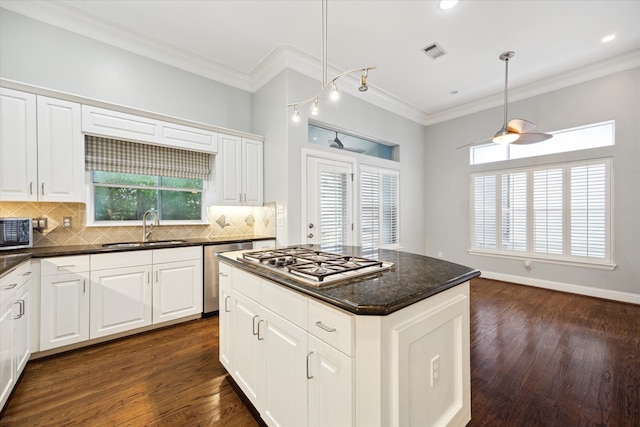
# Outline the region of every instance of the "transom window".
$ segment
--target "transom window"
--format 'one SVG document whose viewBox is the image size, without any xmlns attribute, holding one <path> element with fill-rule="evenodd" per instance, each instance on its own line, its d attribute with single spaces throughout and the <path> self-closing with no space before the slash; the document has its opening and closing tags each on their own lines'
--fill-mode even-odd
<svg viewBox="0 0 640 427">
<path fill-rule="evenodd" d="M 608 121 L 599 123 L 553 132 L 553 138 L 538 143 L 525 145 L 492 143 L 471 147 L 470 152 L 470 164 L 474 165 L 493 162 L 546 155 L 614 145 L 614 121 Z"/>
</svg>

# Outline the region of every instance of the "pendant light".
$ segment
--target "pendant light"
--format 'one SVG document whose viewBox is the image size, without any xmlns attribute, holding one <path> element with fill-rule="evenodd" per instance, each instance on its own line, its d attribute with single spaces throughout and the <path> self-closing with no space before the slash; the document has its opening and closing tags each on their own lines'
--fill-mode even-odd
<svg viewBox="0 0 640 427">
<path fill-rule="evenodd" d="M 318 93 L 311 98 L 293 103 L 287 104 L 287 107 L 293 107 L 293 113 L 292 120 L 295 122 L 299 121 L 299 106 L 311 103 L 310 114 L 317 115 L 319 111 L 319 98 L 326 89 L 331 86 L 330 98 L 334 101 L 339 99 L 339 93 L 336 81 L 344 76 L 359 73 L 361 73 L 359 91 L 364 92 L 368 90 L 367 81 L 369 70 L 376 69 L 376 66 L 364 67 L 351 70 L 342 73 L 336 76 L 331 80 L 327 82 L 327 11 L 328 9 L 327 4 L 328 0 L 322 0 L 322 24 L 321 38 L 322 86 Z"/>
</svg>

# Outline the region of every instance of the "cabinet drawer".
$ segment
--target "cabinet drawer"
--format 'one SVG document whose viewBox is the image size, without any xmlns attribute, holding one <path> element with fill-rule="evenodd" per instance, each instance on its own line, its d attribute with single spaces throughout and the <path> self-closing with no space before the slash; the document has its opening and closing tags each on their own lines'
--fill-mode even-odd
<svg viewBox="0 0 640 427">
<path fill-rule="evenodd" d="M 49 276 L 61 274 L 65 274 L 79 272 L 86 272 L 90 270 L 90 255 L 81 255 L 78 256 L 46 258 L 41 260 L 41 276 Z"/>
<path fill-rule="evenodd" d="M 91 255 L 91 270 L 93 271 L 116 268 L 120 268 L 153 264 L 152 263 L 153 258 L 151 250 L 143 250 L 139 251 L 132 251 L 104 254 Z"/>
<path fill-rule="evenodd" d="M 311 299 L 308 302 L 308 321 L 307 328 L 308 332 L 330 345 L 348 355 L 353 357 L 353 340 L 354 316 Z"/>
<path fill-rule="evenodd" d="M 31 262 L 30 260 L 23 263 L 16 268 L 16 272 L 18 283 L 18 287 L 22 286 L 25 283 L 31 278 L 32 270 Z"/>
<path fill-rule="evenodd" d="M 257 276 L 247 273 L 239 269 L 234 269 L 233 274 L 233 288 L 238 291 L 242 293 L 256 302 L 260 302 L 261 284 L 261 279 Z"/>
<path fill-rule="evenodd" d="M 157 249 L 153 250 L 153 264 L 191 260 L 198 260 L 202 258 L 202 246 L 194 246 L 192 247 L 171 248 L 163 249 Z"/>
<path fill-rule="evenodd" d="M 222 284 L 222 282 L 231 284 L 233 280 L 233 271 L 234 271 L 233 267 L 222 262 L 219 262 L 219 280 Z"/>
<path fill-rule="evenodd" d="M 262 280 L 261 298 L 261 302 L 264 307 L 301 328 L 306 330 L 307 324 L 307 317 L 308 313 L 307 306 L 307 298 L 293 291 L 265 280 Z"/>
</svg>

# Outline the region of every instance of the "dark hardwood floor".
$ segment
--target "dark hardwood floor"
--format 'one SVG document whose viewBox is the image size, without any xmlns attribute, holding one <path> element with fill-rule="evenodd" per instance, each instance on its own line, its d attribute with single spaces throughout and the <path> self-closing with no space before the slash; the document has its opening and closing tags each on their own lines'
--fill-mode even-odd
<svg viewBox="0 0 640 427">
<path fill-rule="evenodd" d="M 483 279 L 474 279 L 471 288 L 471 323 L 472 426 L 640 426 L 640 306 L 625 304 Z M 218 360 L 218 318 L 214 317 L 194 321 L 40 360 L 31 361 L 0 418 L 0 426 L 258 426 L 257 422 L 235 392 Z"/>
</svg>

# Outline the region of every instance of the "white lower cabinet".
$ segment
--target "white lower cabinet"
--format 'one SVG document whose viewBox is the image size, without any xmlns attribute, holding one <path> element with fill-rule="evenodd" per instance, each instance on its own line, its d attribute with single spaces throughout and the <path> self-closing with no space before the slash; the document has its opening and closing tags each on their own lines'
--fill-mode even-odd
<svg viewBox="0 0 640 427">
<path fill-rule="evenodd" d="M 29 339 L 30 290 L 31 260 L 23 263 L 0 279 L 0 411 L 1 411 L 19 378 L 30 356 Z"/>
<path fill-rule="evenodd" d="M 49 258 L 41 260 L 41 299 L 40 332 L 40 351 L 89 340 L 89 292 L 90 288 L 89 269 L 89 256 L 82 256 Z"/>
<path fill-rule="evenodd" d="M 469 282 L 444 291 L 385 316 L 357 316 L 221 262 L 221 272 L 227 276 L 221 281 L 220 332 L 220 360 L 269 426 L 355 427 L 448 426 L 464 426 L 470 421 Z"/>
<path fill-rule="evenodd" d="M 313 336 L 309 335 L 308 347 L 309 355 L 309 388 L 308 397 L 309 427 L 319 427 L 330 426 L 337 427 L 354 425 L 353 396 L 353 359 Z"/>
<path fill-rule="evenodd" d="M 151 273 L 151 264 L 147 265 L 122 267 L 91 272 L 90 335 L 92 339 L 150 325 L 152 320 L 151 301 L 152 294 Z"/>
<path fill-rule="evenodd" d="M 153 251 L 154 260 L 153 271 L 154 282 L 153 293 L 153 313 L 152 320 L 154 324 L 176 319 L 202 312 L 203 298 L 203 286 L 202 247 L 159 249 Z"/>
<path fill-rule="evenodd" d="M 353 415 L 352 374 L 352 358 L 307 332 L 307 298 L 267 281 L 221 263 L 221 273 L 225 274 L 221 284 L 220 321 L 220 360 L 244 393 L 256 408 L 268 426 L 352 426 Z M 337 389 L 324 389 L 329 386 Z"/>
<path fill-rule="evenodd" d="M 40 351 L 43 351 L 141 328 L 199 314 L 202 310 L 202 246 L 118 252 L 79 256 L 46 258 L 41 261 Z"/>
</svg>

